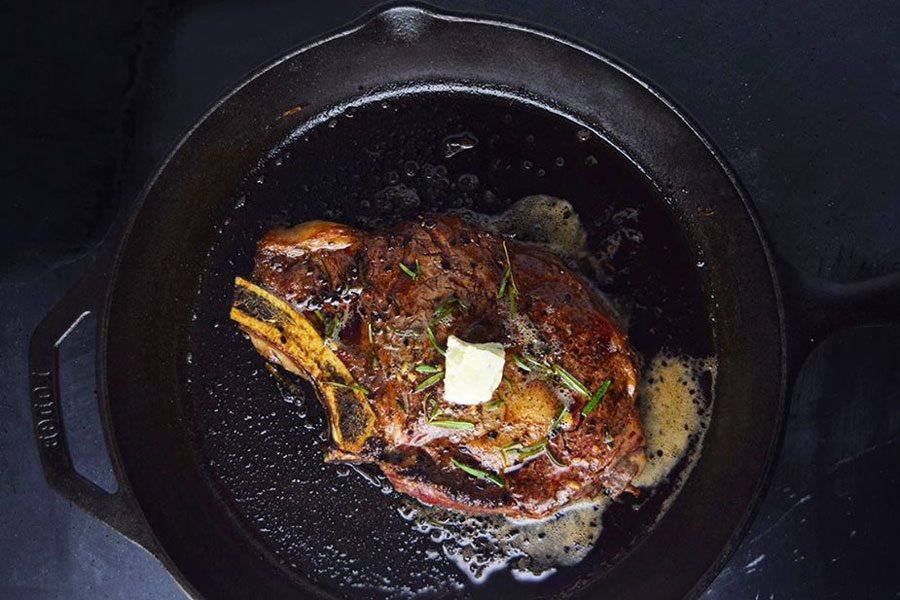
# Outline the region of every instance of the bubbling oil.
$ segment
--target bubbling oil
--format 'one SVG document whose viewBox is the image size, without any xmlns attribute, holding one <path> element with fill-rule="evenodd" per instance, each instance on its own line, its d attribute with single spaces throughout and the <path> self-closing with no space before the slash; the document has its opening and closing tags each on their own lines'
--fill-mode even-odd
<svg viewBox="0 0 900 600">
<path fill-rule="evenodd" d="M 416 530 L 428 536 L 440 549 L 439 554 L 450 560 L 475 583 L 483 582 L 494 572 L 508 568 L 517 580 L 536 581 L 550 576 L 560 568 L 577 564 L 587 556 L 600 537 L 603 514 L 613 501 L 607 498 L 578 503 L 542 520 L 516 520 L 501 516 L 470 515 L 424 504 L 403 497 L 399 511 L 402 517 L 412 522 Z M 638 387 L 637 404 L 647 440 L 648 464 L 633 484 L 650 491 L 677 471 L 679 479 L 670 494 L 671 499 L 688 475 L 699 452 L 711 416 L 716 364 L 715 357 L 692 357 L 664 350 L 645 363 Z M 620 212 L 611 216 L 617 227 L 603 242 L 600 256 L 592 256 L 587 249 L 587 234 L 573 206 L 567 201 L 547 195 L 534 195 L 523 198 L 498 215 L 485 215 L 466 210 L 456 214 L 483 228 L 513 236 L 519 240 L 547 245 L 557 254 L 572 264 L 588 264 L 598 280 L 602 273 L 602 261 L 612 259 L 623 238 L 632 239 L 641 234 L 630 226 L 639 218 L 636 212 Z M 519 319 L 513 322 L 512 337 L 538 340 L 539 325 Z M 611 317 L 627 330 L 627 319 L 619 309 L 620 304 L 595 289 L 607 304 Z"/>
<path fill-rule="evenodd" d="M 471 515 L 422 504 L 405 497 L 399 510 L 401 516 L 413 522 L 416 530 L 428 535 L 441 549 L 443 556 L 450 560 L 475 583 L 482 583 L 493 573 L 507 567 L 517 580 L 536 581 L 551 576 L 559 567 L 576 565 L 588 554 L 600 536 L 603 511 L 610 502 L 607 498 L 595 503 L 584 503 L 566 508 L 552 516 L 541 520 L 516 520 L 494 515 Z"/>
</svg>

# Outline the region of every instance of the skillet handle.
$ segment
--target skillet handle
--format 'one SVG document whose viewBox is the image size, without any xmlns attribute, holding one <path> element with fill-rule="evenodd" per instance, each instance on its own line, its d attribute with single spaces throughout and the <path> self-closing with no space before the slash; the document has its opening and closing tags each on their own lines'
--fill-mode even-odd
<svg viewBox="0 0 900 600">
<path fill-rule="evenodd" d="M 842 329 L 860 326 L 872 326 L 900 323 L 900 272 L 852 283 L 838 283 L 823 280 L 801 272 L 781 258 L 776 257 L 776 263 L 784 299 L 786 326 L 788 332 L 787 353 L 789 375 L 796 375 L 803 362 L 817 344 L 830 335 Z"/>
<path fill-rule="evenodd" d="M 83 279 L 65 295 L 37 327 L 31 336 L 29 351 L 29 388 L 34 432 L 45 479 L 56 492 L 144 548 L 154 554 L 155 540 L 130 494 L 125 487 L 119 469 L 115 468 L 118 490 L 114 493 L 109 493 L 81 475 L 74 468 L 66 438 L 60 401 L 58 347 L 83 319 L 97 310 L 101 304 L 105 281 L 99 272 Z M 107 444 L 112 442 L 107 435 Z"/>
</svg>

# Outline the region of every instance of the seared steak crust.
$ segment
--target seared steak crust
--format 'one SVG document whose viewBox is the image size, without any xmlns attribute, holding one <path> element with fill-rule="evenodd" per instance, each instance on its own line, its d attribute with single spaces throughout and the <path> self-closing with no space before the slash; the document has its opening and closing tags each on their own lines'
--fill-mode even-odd
<svg viewBox="0 0 900 600">
<path fill-rule="evenodd" d="M 386 230 L 366 232 L 335 223 L 311 222 L 289 229 L 271 231 L 259 241 L 252 281 L 272 296 L 268 301 L 290 312 L 297 327 L 276 324 L 277 332 L 264 335 L 249 318 L 237 319 L 264 357 L 310 379 L 328 410 L 333 435 L 325 459 L 377 464 L 397 489 L 423 501 L 467 511 L 501 513 L 514 517 L 543 517 L 581 499 L 620 494 L 645 465 L 644 439 L 634 402 L 637 373 L 623 333 L 612 323 L 597 292 L 546 248 L 517 242 L 444 215 L 402 222 Z M 444 402 L 442 381 L 421 389 L 432 373 L 416 371 L 415 366 L 443 367 L 442 349 L 450 333 L 470 342 L 502 342 L 507 350 L 503 382 L 490 402 L 474 407 Z M 609 389 L 585 416 L 581 411 L 607 379 Z M 498 292 L 508 268 L 515 285 L 509 279 L 501 298 Z M 566 374 L 582 384 L 588 395 L 564 380 Z M 237 294 L 233 314 L 245 310 Z M 288 340 L 294 330 L 306 341 Z"/>
</svg>

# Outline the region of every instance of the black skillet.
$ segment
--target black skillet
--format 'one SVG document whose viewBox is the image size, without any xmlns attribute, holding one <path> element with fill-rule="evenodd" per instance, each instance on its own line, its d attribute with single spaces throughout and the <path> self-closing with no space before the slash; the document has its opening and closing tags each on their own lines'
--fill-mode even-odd
<svg viewBox="0 0 900 600">
<path fill-rule="evenodd" d="M 34 426 L 46 478 L 54 489 L 155 555 L 191 596 L 206 597 L 387 597 L 433 584 L 432 596 L 676 598 L 699 596 L 736 546 L 753 512 L 777 449 L 787 389 L 811 344 L 836 327 L 896 318 L 900 295 L 897 278 L 849 286 L 815 284 L 781 267 L 782 287 L 776 285 L 773 263 L 743 192 L 711 142 L 669 101 L 621 65 L 565 39 L 516 24 L 440 12 L 421 6 L 395 6 L 375 12 L 346 29 L 288 55 L 248 78 L 192 127 L 150 182 L 114 259 L 71 291 L 33 333 L 30 356 Z M 479 587 L 468 583 L 452 565 L 425 557 L 436 546 L 397 515 L 400 499 L 339 468 L 320 464 L 321 417 L 313 403 L 286 405 L 274 380 L 227 320 L 232 278 L 249 270 L 254 240 L 270 226 L 322 217 L 368 225 L 418 213 L 465 207 L 496 213 L 517 197 L 545 192 L 570 199 L 590 232 L 593 251 L 601 253 L 621 225 L 644 237 L 626 236 L 601 283 L 607 292 L 632 302 L 631 340 L 646 358 L 663 347 L 718 358 L 713 415 L 697 465 L 665 514 L 654 524 L 668 489 L 610 510 L 597 549 L 582 562 L 539 583 L 521 583 L 500 572 Z M 119 489 L 111 495 L 73 471 L 60 414 L 56 348 L 76 321 L 89 312 L 99 313 L 97 376 L 101 413 Z M 474 147 L 452 156 L 461 135 L 479 140 Z"/>
</svg>

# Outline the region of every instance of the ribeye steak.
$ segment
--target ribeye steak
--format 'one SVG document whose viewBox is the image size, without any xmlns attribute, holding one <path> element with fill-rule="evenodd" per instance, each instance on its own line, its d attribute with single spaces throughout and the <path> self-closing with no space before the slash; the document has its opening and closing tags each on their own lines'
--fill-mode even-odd
<svg viewBox="0 0 900 600">
<path fill-rule="evenodd" d="M 606 304 L 592 287 L 545 246 L 521 243 L 451 216 L 425 216 L 370 233 L 332 222 L 313 221 L 267 233 L 258 243 L 254 270 L 248 279 L 238 278 L 232 315 L 263 357 L 310 381 L 327 412 L 331 437 L 325 460 L 376 464 L 397 489 L 428 503 L 466 511 L 535 518 L 547 516 L 576 501 L 623 493 L 645 464 L 645 442 L 635 405 L 636 369 L 623 333 L 613 322 Z M 506 354 L 502 382 L 489 402 L 472 406 L 448 403 L 444 397 L 442 354 L 450 334 L 468 342 L 501 342 Z"/>
</svg>

